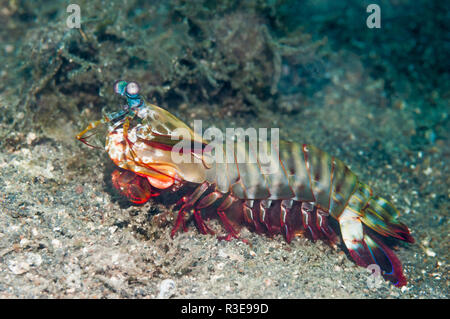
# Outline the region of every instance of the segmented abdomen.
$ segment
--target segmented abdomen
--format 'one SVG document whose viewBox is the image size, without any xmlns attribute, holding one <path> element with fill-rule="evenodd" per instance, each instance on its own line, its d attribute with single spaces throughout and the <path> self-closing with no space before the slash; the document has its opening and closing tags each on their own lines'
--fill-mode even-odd
<svg viewBox="0 0 450 319">
<path fill-rule="evenodd" d="M 289 200 L 314 203 L 315 206 L 329 213 L 336 218 L 342 213 L 350 197 L 357 187 L 358 181 L 354 173 L 341 161 L 311 145 L 286 142 L 282 141 L 277 145 L 278 149 L 271 153 L 269 147 L 267 152 L 261 153 L 250 147 L 248 143 L 235 143 L 234 158 L 234 163 L 217 163 L 207 171 L 207 181 L 216 184 L 218 189 L 224 193 L 230 190 L 234 196 L 240 199 L 257 200 Z M 241 158 L 245 158 L 246 162 L 240 162 L 238 154 L 244 154 Z"/>
<path fill-rule="evenodd" d="M 357 177 L 339 160 L 311 145 L 282 142 L 277 144 L 255 141 L 244 142 L 238 137 L 236 141 L 227 141 L 226 147 L 218 145 L 215 152 L 209 150 L 213 143 L 207 144 L 183 123 L 165 110 L 146 103 L 138 94 L 138 84 L 121 81 L 115 85 L 115 92 L 127 96 L 128 104 L 126 109 L 91 125 L 76 137 L 86 143 L 85 133 L 106 122 L 116 123 L 108 135 L 106 149 L 112 160 L 120 169 L 113 173 L 113 184 L 119 192 L 135 203 L 144 203 L 151 197 L 166 193 L 179 195 L 176 206 L 180 207 L 171 236 L 181 227 L 186 230 L 186 215 L 192 216 L 201 234 L 214 233 L 204 220 L 217 215 L 228 233 L 224 239 L 239 238 L 239 232 L 233 225 L 242 223 L 251 226 L 257 231 L 271 234 L 282 233 L 288 242 L 299 233 L 308 230 L 313 240 L 321 237 L 335 243 L 337 237 L 327 218 L 331 214 L 338 222 L 343 241 L 355 262 L 361 266 L 376 264 L 381 268 L 383 276 L 398 286 L 406 285 L 400 261 L 383 241 L 382 237 L 393 237 L 410 243 L 414 242 L 408 228 L 397 219 L 398 213 L 394 206 L 385 199 L 373 195 L 370 187 L 358 181 Z M 187 145 L 201 144 L 202 154 L 189 148 L 179 148 L 171 133 L 179 127 L 187 131 L 184 138 Z M 129 127 L 130 121 L 137 116 L 143 121 L 133 127 Z M 181 154 L 184 160 L 178 161 L 173 158 Z M 220 152 L 224 156 L 220 161 Z"/>
</svg>

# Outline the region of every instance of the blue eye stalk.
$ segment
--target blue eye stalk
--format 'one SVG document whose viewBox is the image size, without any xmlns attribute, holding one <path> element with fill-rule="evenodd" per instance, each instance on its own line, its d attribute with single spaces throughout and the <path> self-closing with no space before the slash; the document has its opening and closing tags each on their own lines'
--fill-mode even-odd
<svg viewBox="0 0 450 319">
<path fill-rule="evenodd" d="M 139 89 L 140 91 L 139 85 L 135 82 L 128 82 L 121 80 L 114 83 L 114 92 L 122 96 L 125 96 L 127 100 L 127 104 L 123 106 L 123 109 L 117 112 L 111 113 L 113 114 L 108 115 L 109 121 L 115 122 L 119 121 L 128 116 L 134 117 L 136 111 L 144 105 L 144 101 L 139 94 Z"/>
<path fill-rule="evenodd" d="M 127 98 L 127 103 L 131 110 L 135 109 L 139 107 L 143 104 L 143 100 L 139 94 L 139 89 L 140 91 L 139 85 L 135 82 L 131 82 L 127 83 L 126 81 L 120 80 L 114 84 L 114 91 L 118 94 Z"/>
</svg>

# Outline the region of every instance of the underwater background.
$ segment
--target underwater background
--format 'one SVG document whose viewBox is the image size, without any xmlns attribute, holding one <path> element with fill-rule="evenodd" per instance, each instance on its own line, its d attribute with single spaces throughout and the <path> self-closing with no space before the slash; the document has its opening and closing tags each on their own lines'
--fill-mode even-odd
<svg viewBox="0 0 450 319">
<path fill-rule="evenodd" d="M 449 136 L 450 62 L 449 2 L 433 0 L 334 1 L 330 0 L 180 1 L 76 1 L 81 10 L 81 28 L 69 28 L 67 6 L 73 1 L 42 1 L 0 0 L 0 298 L 347 298 L 449 298 Z M 201 236 L 194 227 L 170 239 L 174 212 L 160 204 L 131 205 L 112 189 L 110 179 L 112 164 L 105 151 L 89 149 L 74 138 L 89 123 L 102 117 L 102 110 L 116 112 L 124 101 L 113 93 L 113 83 L 120 79 L 138 82 L 146 99 L 165 108 L 189 124 L 201 118 L 204 127 L 279 127 L 282 139 L 313 144 L 345 162 L 368 185 L 395 204 L 417 243 L 410 245 L 399 244 L 396 250 L 409 282 L 401 290 L 384 281 L 376 288 L 367 287 L 368 270 L 356 266 L 341 247 L 333 249 L 324 242 L 298 238 L 288 245 L 280 235 L 272 239 L 243 230 L 241 234 L 253 244 L 218 241 L 215 236 Z M 366 7 L 374 2 L 381 8 L 381 28 L 368 28 Z"/>
</svg>

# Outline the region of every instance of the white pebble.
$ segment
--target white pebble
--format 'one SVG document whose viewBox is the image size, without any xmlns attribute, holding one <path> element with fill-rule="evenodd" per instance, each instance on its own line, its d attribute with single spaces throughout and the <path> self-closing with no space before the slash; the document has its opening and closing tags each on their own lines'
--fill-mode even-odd
<svg viewBox="0 0 450 319">
<path fill-rule="evenodd" d="M 223 262 L 221 262 L 216 265 L 216 269 L 219 270 L 219 271 L 224 269 L 225 265 Z"/>
<path fill-rule="evenodd" d="M 26 238 L 22 238 L 24 239 L 21 239 L 20 243 L 19 243 L 21 247 L 25 247 L 31 242 Z"/>
<path fill-rule="evenodd" d="M 36 134 L 32 132 L 28 133 L 26 137 L 26 141 L 28 145 L 32 144 L 32 143 L 36 138 Z"/>
<path fill-rule="evenodd" d="M 61 242 L 57 239 L 53 239 L 51 243 L 52 243 L 52 245 L 55 249 L 59 248 L 63 247 L 62 246 Z"/>
<path fill-rule="evenodd" d="M 11 260 L 13 261 L 8 262 L 8 267 L 10 271 L 14 274 L 18 275 L 23 274 L 29 271 L 30 269 L 30 265 L 26 262 L 21 260 L 17 261 L 15 260 Z"/>
<path fill-rule="evenodd" d="M 14 46 L 10 44 L 7 44 L 5 47 L 6 54 L 7 53 L 12 53 L 14 50 Z"/>
<path fill-rule="evenodd" d="M 118 228 L 117 226 L 111 226 L 110 228 L 109 226 L 109 230 L 110 234 L 114 234 Z"/>
<path fill-rule="evenodd" d="M 158 295 L 158 299 L 165 299 L 169 298 L 174 294 L 176 289 L 176 285 L 174 281 L 170 279 L 166 279 L 162 281 L 160 285 L 160 291 Z"/>
<path fill-rule="evenodd" d="M 436 253 L 432 250 L 429 248 L 428 247 L 425 251 L 425 252 L 427 255 L 427 256 L 431 257 L 435 257 L 436 255 Z"/>
<path fill-rule="evenodd" d="M 30 253 L 27 254 L 27 263 L 28 263 L 32 266 L 37 266 L 37 267 L 41 265 L 42 263 L 42 258 L 40 254 L 30 252 Z"/>
</svg>

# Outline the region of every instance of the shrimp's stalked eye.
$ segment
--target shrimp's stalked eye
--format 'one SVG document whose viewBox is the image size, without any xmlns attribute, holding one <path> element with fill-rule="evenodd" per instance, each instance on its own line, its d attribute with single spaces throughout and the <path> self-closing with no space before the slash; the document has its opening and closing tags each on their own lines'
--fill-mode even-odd
<svg viewBox="0 0 450 319">
<path fill-rule="evenodd" d="M 122 110 L 126 112 L 134 110 L 139 107 L 144 103 L 139 94 L 140 89 L 138 84 L 135 82 L 128 82 L 121 80 L 114 83 L 114 89 L 115 93 L 119 94 L 126 97 L 128 106 L 124 106 Z"/>
<path fill-rule="evenodd" d="M 139 85 L 135 82 L 131 82 L 127 84 L 126 88 L 126 92 L 128 96 L 133 97 L 139 94 Z"/>
<path fill-rule="evenodd" d="M 116 81 L 114 85 L 114 92 L 123 96 L 124 94 L 125 96 L 126 88 L 128 83 L 126 81 L 120 80 L 118 81 Z"/>
</svg>

